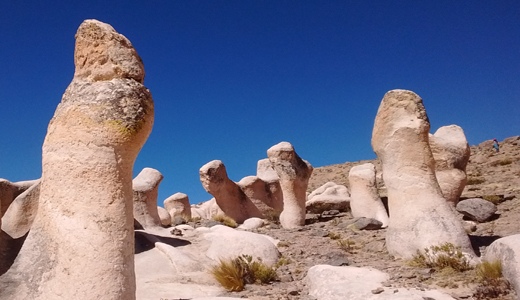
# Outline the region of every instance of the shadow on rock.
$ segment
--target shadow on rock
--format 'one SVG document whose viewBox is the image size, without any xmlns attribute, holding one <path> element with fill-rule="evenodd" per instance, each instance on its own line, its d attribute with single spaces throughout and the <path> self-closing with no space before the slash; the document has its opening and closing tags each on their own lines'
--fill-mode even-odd
<svg viewBox="0 0 520 300">
<path fill-rule="evenodd" d="M 167 237 L 160 236 L 149 233 L 142 231 L 135 231 L 135 254 L 137 254 L 150 250 L 154 248 L 156 242 L 160 242 L 169 245 L 173 247 L 179 247 L 189 245 L 192 243 L 182 239 Z"/>
<path fill-rule="evenodd" d="M 479 257 L 483 254 L 480 251 L 480 247 L 486 247 L 490 245 L 491 243 L 500 238 L 502 237 L 500 236 L 483 236 L 469 235 L 470 241 L 475 252 Z"/>
</svg>

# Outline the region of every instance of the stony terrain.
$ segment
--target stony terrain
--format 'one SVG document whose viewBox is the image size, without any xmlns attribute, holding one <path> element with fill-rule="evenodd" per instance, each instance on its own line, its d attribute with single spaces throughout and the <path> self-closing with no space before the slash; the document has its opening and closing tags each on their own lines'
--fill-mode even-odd
<svg viewBox="0 0 520 300">
<path fill-rule="evenodd" d="M 397 290 L 405 288 L 416 289 L 440 289 L 458 299 L 471 299 L 477 286 L 473 270 L 458 274 L 445 274 L 433 273 L 428 269 L 420 269 L 409 266 L 406 261 L 397 260 L 390 256 L 385 248 L 385 229 L 366 231 L 355 231 L 347 228 L 354 220 L 349 213 L 342 213 L 335 216 L 324 217 L 308 216 L 308 222 L 312 223 L 300 229 L 283 229 L 274 223 L 254 231 L 265 234 L 280 240 L 279 248 L 283 256 L 287 261 L 287 265 L 280 267 L 277 272 L 280 280 L 268 285 L 247 285 L 245 290 L 241 292 L 227 293 L 228 297 L 242 297 L 252 299 L 314 299 L 307 295 L 304 278 L 308 269 L 316 264 L 346 265 L 362 267 L 372 267 L 391 274 L 391 278 L 382 288 Z M 478 223 L 474 232 L 470 233 L 471 240 L 477 251 L 481 251 L 494 240 L 500 237 L 520 233 L 518 218 L 520 214 L 520 136 L 507 139 L 500 143 L 501 151 L 496 153 L 490 140 L 471 147 L 472 154 L 467 168 L 469 183 L 465 189 L 462 198 L 498 195 L 501 199 L 494 220 L 484 223 Z M 364 162 L 347 163 L 316 168 L 311 178 L 308 191 L 311 191 L 329 181 L 347 185 L 347 175 L 351 167 Z M 348 251 L 342 250 L 338 244 L 339 240 L 350 241 L 352 245 Z M 515 299 L 515 295 L 511 294 L 499 299 Z M 376 161 L 372 161 L 380 171 L 380 164 Z"/>
</svg>

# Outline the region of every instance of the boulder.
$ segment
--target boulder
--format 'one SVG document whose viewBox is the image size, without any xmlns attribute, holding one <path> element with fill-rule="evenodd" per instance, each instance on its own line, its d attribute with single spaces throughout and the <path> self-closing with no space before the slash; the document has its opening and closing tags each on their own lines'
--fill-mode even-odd
<svg viewBox="0 0 520 300">
<path fill-rule="evenodd" d="M 350 206 L 350 195 L 348 190 L 346 186 L 337 184 L 333 182 L 328 182 L 323 185 L 315 190 L 310 194 L 308 195 L 306 203 L 306 209 L 308 213 L 320 214 L 326 211 L 330 210 L 347 211 Z"/>
<path fill-rule="evenodd" d="M 382 172 L 388 195 L 389 221 L 386 238 L 387 248 L 390 254 L 394 256 L 409 259 L 421 251 L 434 245 L 452 244 L 471 256 L 475 256 L 469 240 L 460 221 L 443 196 L 435 176 L 435 163 L 430 149 L 428 135 L 430 124 L 421 98 L 413 92 L 404 90 L 392 90 L 385 94 L 378 110 L 374 125 L 372 137 L 372 147 L 382 163 Z"/>
<path fill-rule="evenodd" d="M 172 220 L 176 217 L 180 217 L 191 218 L 191 209 L 188 195 L 178 192 L 164 200 L 164 208 L 168 211 L 171 216 Z"/>
<path fill-rule="evenodd" d="M 259 228 L 265 225 L 265 221 L 263 219 L 257 218 L 250 218 L 246 220 L 245 219 L 244 223 L 239 226 L 238 225 L 238 229 L 247 230 L 251 230 Z"/>
<path fill-rule="evenodd" d="M 199 172 L 202 185 L 207 192 L 214 196 L 217 204 L 224 213 L 233 219 L 238 223 L 241 223 L 245 220 L 252 217 L 262 217 L 262 213 L 246 195 L 236 183 L 229 179 L 224 164 L 219 160 L 214 160 L 201 167 Z"/>
<path fill-rule="evenodd" d="M 49 125 L 42 149 L 42 173 L 38 211 L 24 244 L 10 269 L 0 277 L 1 299 L 74 299 L 80 297 L 87 299 L 135 299 L 134 244 L 132 201 L 132 172 L 135 159 L 151 131 L 153 124 L 154 109 L 152 97 L 148 89 L 143 86 L 144 70 L 142 62 L 129 40 L 114 30 L 110 25 L 94 20 L 86 20 L 80 26 L 76 34 L 76 45 L 74 59 L 76 70 L 72 81 L 66 90 Z"/>
<path fill-rule="evenodd" d="M 383 223 L 380 221 L 375 219 L 362 217 L 358 219 L 355 222 L 348 226 L 348 228 L 350 228 L 354 230 L 377 230 L 383 228 Z"/>
<path fill-rule="evenodd" d="M 483 258 L 483 260 L 490 262 L 500 261 L 502 268 L 502 276 L 511 283 L 515 290 L 517 295 L 520 295 L 520 233 L 495 240 L 491 245 L 486 248 Z"/>
<path fill-rule="evenodd" d="M 226 215 L 218 205 L 215 199 L 216 198 L 213 198 L 209 200 L 198 204 L 191 205 L 191 214 L 192 218 L 210 219 L 214 216 L 219 215 Z"/>
<path fill-rule="evenodd" d="M 281 197 L 274 194 L 269 185 L 266 184 L 263 180 L 256 176 L 248 176 L 240 180 L 237 184 L 244 193 L 248 199 L 250 199 L 253 203 L 259 210 L 262 214 L 263 217 L 267 216 L 271 214 L 278 214 L 282 211 L 283 207 L 283 203 Z M 281 188 L 279 192 L 281 195 Z"/>
<path fill-rule="evenodd" d="M 467 178 L 466 173 L 466 167 L 470 157 L 471 151 L 465 135 L 463 129 L 456 125 L 440 127 L 434 134 L 429 134 L 429 141 L 430 147 L 435 163 L 435 174 L 444 198 L 454 207 L 457 203 L 461 194 L 465 187 Z"/>
<path fill-rule="evenodd" d="M 172 220 L 171 216 L 165 208 L 158 206 L 157 205 L 157 209 L 160 220 L 162 225 L 165 226 L 171 226 Z"/>
<path fill-rule="evenodd" d="M 309 295 L 320 300 L 342 300 L 346 299 L 353 300 L 369 300 L 373 299 L 398 300 L 432 299 L 441 300 L 455 300 L 451 296 L 434 290 L 425 290 L 398 288 L 383 288 L 381 284 L 389 279 L 388 274 L 375 269 L 344 266 L 317 265 L 310 268 L 305 279 L 309 291 Z"/>
<path fill-rule="evenodd" d="M 267 149 L 267 154 L 273 168 L 277 173 L 279 178 L 283 196 L 283 210 L 280 216 L 280 224 L 285 228 L 294 228 L 305 225 L 305 219 L 306 209 L 305 205 L 306 199 L 306 191 L 309 179 L 312 173 L 313 168 L 310 163 L 300 158 L 295 151 L 293 146 L 287 142 L 282 142 Z"/>
<path fill-rule="evenodd" d="M 163 176 L 159 171 L 152 168 L 144 168 L 133 181 L 134 219 L 144 228 L 158 227 L 163 226 L 157 210 L 157 200 L 159 185 L 163 178 Z"/>
<path fill-rule="evenodd" d="M 208 240 L 211 243 L 206 253 L 207 257 L 208 257 L 217 263 L 220 259 L 233 259 L 242 255 L 249 255 L 253 257 L 253 259 L 259 259 L 268 266 L 274 266 L 278 261 L 281 255 L 276 246 L 276 242 L 268 236 L 246 231 L 236 230 L 226 226 L 221 225 L 217 225 L 210 228 L 209 232 L 204 234 L 204 239 Z"/>
<path fill-rule="evenodd" d="M 470 219 L 481 223 L 486 221 L 493 217 L 497 209 L 496 205 L 486 200 L 479 198 L 471 198 L 459 202 L 456 207 L 456 210 L 461 213 L 465 216 Z"/>
<path fill-rule="evenodd" d="M 372 218 L 381 222 L 383 227 L 388 227 L 388 214 L 378 194 L 376 183 L 376 175 L 375 166 L 371 163 L 367 163 L 361 165 L 355 166 L 351 168 L 348 177 L 351 194 L 350 205 L 353 218 L 354 217 Z"/>
</svg>

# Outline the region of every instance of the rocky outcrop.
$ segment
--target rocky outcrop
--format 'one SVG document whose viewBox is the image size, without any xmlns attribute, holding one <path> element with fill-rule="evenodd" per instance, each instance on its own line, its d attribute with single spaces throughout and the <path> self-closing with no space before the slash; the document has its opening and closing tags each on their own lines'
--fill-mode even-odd
<svg viewBox="0 0 520 300">
<path fill-rule="evenodd" d="M 177 217 L 182 217 L 191 218 L 191 209 L 188 195 L 178 192 L 164 200 L 164 208 L 168 211 L 170 215 L 172 220 Z"/>
<path fill-rule="evenodd" d="M 224 164 L 219 160 L 213 160 L 202 167 L 199 171 L 201 183 L 207 192 L 214 196 L 217 204 L 226 215 L 234 219 L 237 223 L 241 223 L 245 220 L 252 217 L 262 217 L 262 213 L 260 211 L 246 195 L 236 183 L 229 179 Z"/>
<path fill-rule="evenodd" d="M 157 208 L 157 200 L 159 185 L 163 179 L 163 175 L 159 171 L 152 168 L 144 168 L 133 180 L 133 185 L 134 217 L 139 224 L 144 228 L 159 227 L 162 225 Z"/>
<path fill-rule="evenodd" d="M 378 110 L 374 125 L 372 137 L 372 146 L 382 163 L 383 177 L 387 189 L 389 213 L 390 219 L 386 237 L 387 247 L 390 254 L 399 257 L 410 258 L 419 251 L 423 251 L 433 245 L 441 245 L 447 243 L 460 247 L 461 251 L 474 255 L 469 239 L 462 225 L 443 196 L 435 176 L 435 163 L 429 145 L 428 133 L 430 128 L 430 124 L 421 98 L 413 92 L 404 90 L 392 90 L 385 94 Z"/>
<path fill-rule="evenodd" d="M 350 195 L 348 190 L 346 186 L 337 184 L 333 182 L 328 182 L 323 185 L 315 190 L 307 196 L 306 209 L 308 213 L 320 214 L 325 211 L 330 210 L 347 211 L 350 206 Z"/>
<path fill-rule="evenodd" d="M 351 210 L 353 217 L 357 217 L 372 218 L 381 222 L 383 227 L 388 227 L 388 215 L 384 206 L 378 194 L 376 183 L 376 173 L 374 165 L 370 163 L 359 165 L 351 168 L 349 174 L 349 182 L 351 195 L 350 204 Z"/>
<path fill-rule="evenodd" d="M 434 134 L 429 134 L 429 141 L 430 147 L 435 163 L 435 174 L 439 185 L 445 199 L 455 207 L 465 186 L 467 178 L 466 173 L 466 167 L 471 153 L 470 148 L 462 128 L 456 125 L 440 127 Z"/>
<path fill-rule="evenodd" d="M 143 64 L 129 40 L 114 30 L 110 25 L 94 20 L 87 20 L 82 23 L 76 34 L 76 46 L 74 59 L 76 68 L 74 77 L 64 94 L 49 125 L 42 149 L 42 174 L 38 212 L 23 246 L 12 267 L 0 279 L 2 289 L 0 299 L 72 299 L 79 297 L 87 299 L 135 299 L 134 246 L 132 187 L 132 169 L 136 157 L 152 129 L 154 109 L 151 94 L 143 85 L 144 71 Z"/>
<path fill-rule="evenodd" d="M 305 217 L 306 211 L 305 207 L 306 197 L 306 192 L 308 181 L 312 173 L 313 168 L 310 163 L 300 158 L 296 153 L 293 146 L 287 142 L 281 142 L 267 150 L 267 154 L 270 161 L 279 178 L 283 196 L 283 210 L 280 216 L 280 223 L 285 228 L 294 228 L 305 225 Z"/>
</svg>

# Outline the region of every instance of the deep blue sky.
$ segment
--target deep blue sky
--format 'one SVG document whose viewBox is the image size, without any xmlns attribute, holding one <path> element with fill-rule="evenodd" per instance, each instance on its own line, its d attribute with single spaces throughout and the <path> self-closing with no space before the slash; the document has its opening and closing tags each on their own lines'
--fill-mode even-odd
<svg viewBox="0 0 520 300">
<path fill-rule="evenodd" d="M 255 174 L 257 161 L 266 157 L 266 149 L 281 141 L 293 143 L 299 155 L 316 167 L 358 160 L 375 158 L 370 143 L 373 122 L 381 99 L 388 90 L 400 88 L 414 91 L 422 97 L 434 131 L 441 126 L 455 124 L 463 128 L 471 145 L 494 138 L 501 139 L 520 134 L 520 1 L 385 1 L 285 1 L 281 0 L 269 1 L 170 1 L 4 1 L 0 9 L 0 129 L 0 177 L 15 181 L 39 178 L 41 174 L 41 148 L 49 121 L 73 75 L 74 35 L 82 20 L 94 18 L 110 24 L 131 41 L 144 62 L 146 71 L 145 85 L 151 90 L 155 103 L 155 124 L 151 135 L 136 161 L 134 175 L 146 166 L 158 169 L 165 177 L 159 189 L 159 204 L 172 193 L 185 192 L 193 204 L 212 198 L 200 185 L 198 169 L 215 158 L 223 161 L 233 181 Z"/>
</svg>

